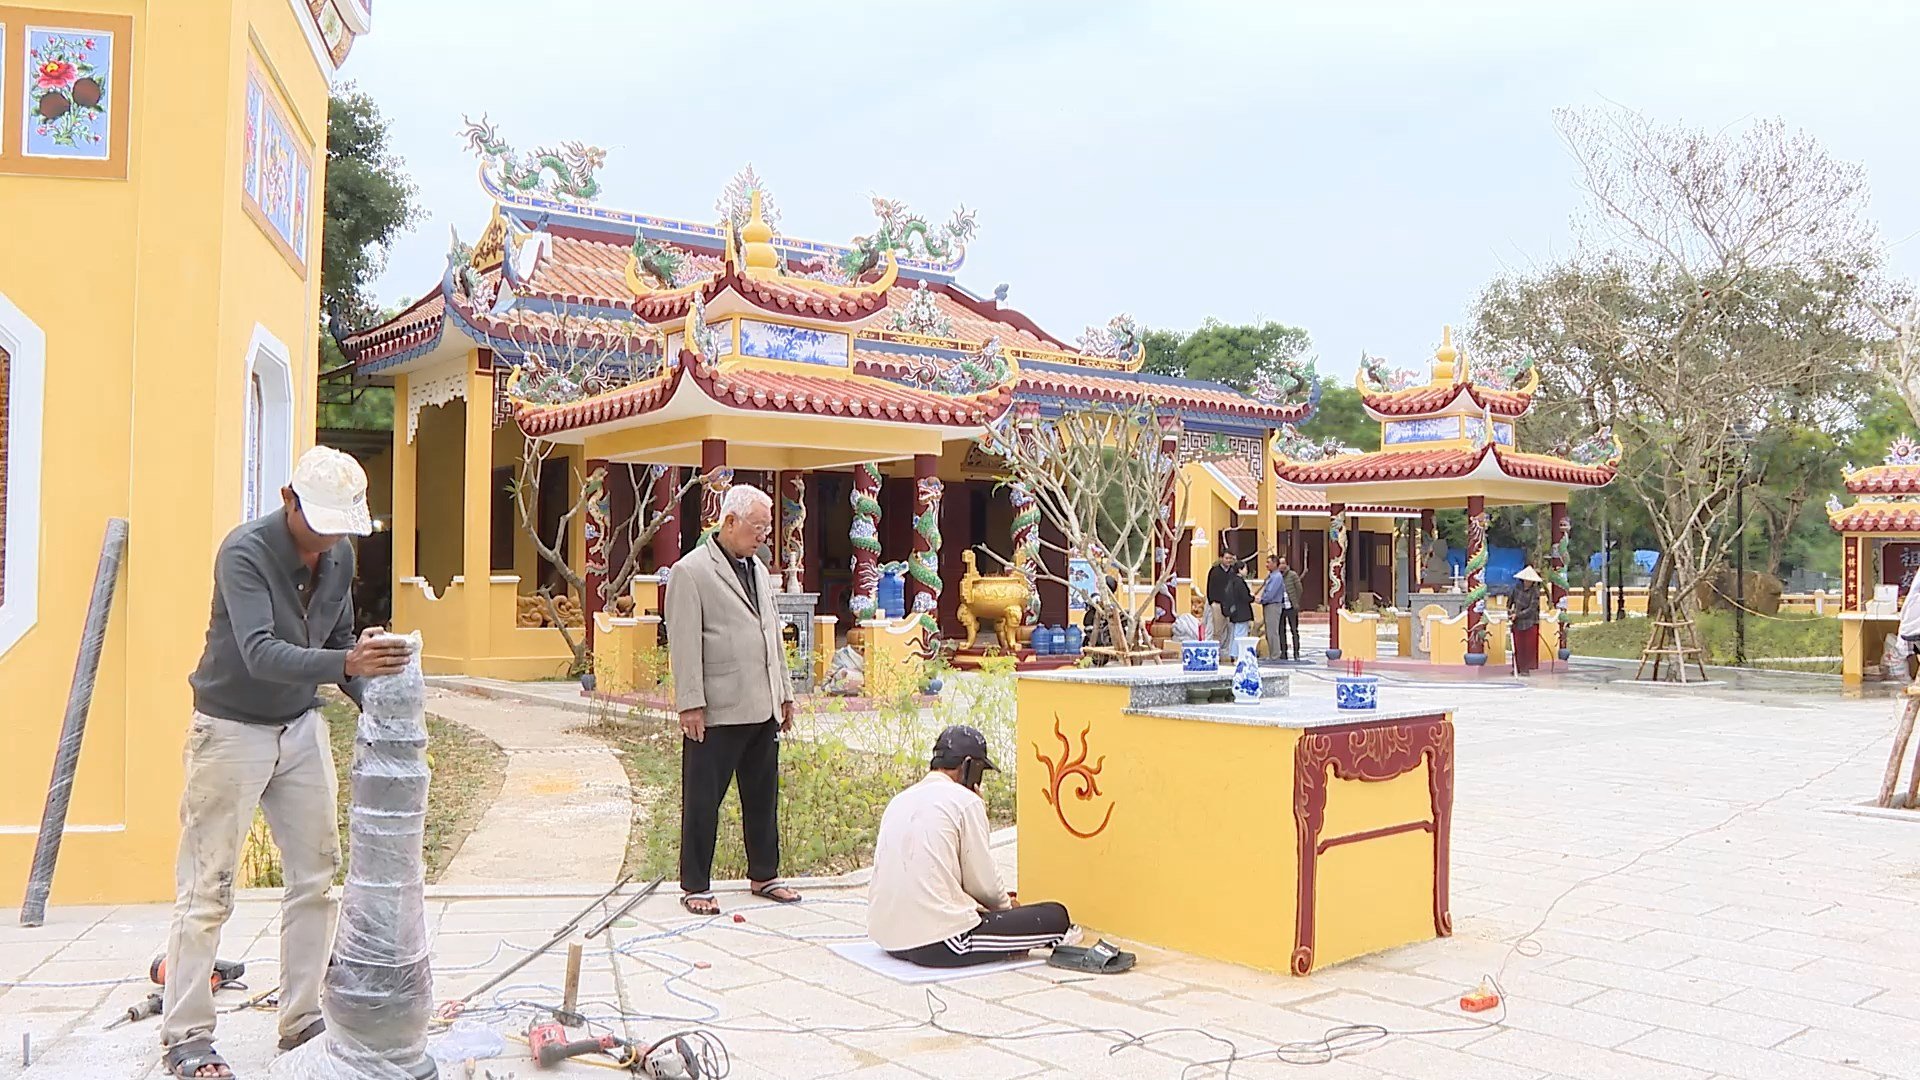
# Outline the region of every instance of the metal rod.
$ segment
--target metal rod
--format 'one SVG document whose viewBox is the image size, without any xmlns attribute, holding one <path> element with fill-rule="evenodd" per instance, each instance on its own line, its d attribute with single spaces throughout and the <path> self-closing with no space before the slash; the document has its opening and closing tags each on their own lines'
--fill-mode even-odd
<svg viewBox="0 0 1920 1080">
<path fill-rule="evenodd" d="M 665 874 L 654 880 L 642 890 L 594 927 L 586 932 L 585 937 L 591 939 L 603 932 L 616 921 L 626 915 L 636 906 L 654 893 L 665 880 Z"/>
<path fill-rule="evenodd" d="M 129 530 L 127 519 L 109 518 L 83 631 L 27 888 L 20 914 L 21 927 L 42 927 L 66 824 L 74 780 L 84 739 L 85 729 Z"/>
<path fill-rule="evenodd" d="M 457 999 L 456 1004 L 464 1004 L 480 994 L 496 986 L 569 937 L 589 913 L 597 906 L 605 901 L 632 879 L 624 874 L 619 883 L 591 903 L 545 942 L 527 955 L 514 963 L 485 983 Z"/>
</svg>

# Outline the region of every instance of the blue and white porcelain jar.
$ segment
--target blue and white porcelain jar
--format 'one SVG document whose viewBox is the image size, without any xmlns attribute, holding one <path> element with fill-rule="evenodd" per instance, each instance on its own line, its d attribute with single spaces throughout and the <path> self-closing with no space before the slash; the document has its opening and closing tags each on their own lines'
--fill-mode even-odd
<svg viewBox="0 0 1920 1080">
<path fill-rule="evenodd" d="M 1342 710 L 1369 710 L 1377 707 L 1378 676 L 1370 675 L 1336 675 L 1336 706 Z"/>
<path fill-rule="evenodd" d="M 1182 670 L 1186 672 L 1203 672 L 1210 673 L 1218 670 L 1220 659 L 1220 642 L 1210 641 L 1182 641 L 1181 646 Z"/>
<path fill-rule="evenodd" d="M 1237 650 L 1232 686 L 1235 702 L 1242 704 L 1258 703 L 1263 697 L 1263 682 L 1252 639 L 1241 638 L 1236 641 Z"/>
</svg>

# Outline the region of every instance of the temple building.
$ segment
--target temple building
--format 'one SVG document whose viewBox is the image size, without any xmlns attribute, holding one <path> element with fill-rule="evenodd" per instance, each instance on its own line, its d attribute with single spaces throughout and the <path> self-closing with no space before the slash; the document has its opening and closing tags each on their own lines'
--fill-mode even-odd
<svg viewBox="0 0 1920 1080">
<path fill-rule="evenodd" d="M 368 0 L 237 0 L 219 4 L 148 0 L 32 0 L 0 9 L 0 401 L 0 711 L 0 880 L 16 888 L 28 878 L 109 518 L 129 522 L 52 891 L 54 904 L 152 902 L 173 897 L 183 752 L 193 704 L 186 678 L 198 662 L 207 625 L 216 549 L 230 529 L 275 508 L 298 454 L 312 444 L 319 318 L 321 227 L 331 78 L 372 19 Z"/>
<path fill-rule="evenodd" d="M 1830 527 L 1842 536 L 1842 672 L 1845 682 L 1858 683 L 1867 672 L 1882 673 L 1886 638 L 1898 630 L 1900 607 L 1920 565 L 1920 443 L 1905 435 L 1893 440 L 1882 463 L 1857 469 L 1849 465 L 1844 476 L 1844 486 L 1854 501 L 1845 507 L 1836 496 L 1830 496 L 1826 507 Z M 1890 677 L 1905 677 L 1901 671 Z"/>
<path fill-rule="evenodd" d="M 455 239 L 444 278 L 398 316 L 346 339 L 359 377 L 396 387 L 391 500 L 395 624 L 426 631 L 432 670 L 522 678 L 558 675 L 572 656 L 534 592 L 558 582 L 548 551 L 563 557 L 588 586 L 583 624 L 607 604 L 644 616 L 652 599 L 597 596 L 608 572 L 666 568 L 697 540 L 726 483 L 750 482 L 776 496 L 780 512 L 769 560 L 839 633 L 881 612 L 880 568 L 904 563 L 906 608 L 929 615 L 943 636 L 964 636 L 959 585 L 979 545 L 1003 555 L 1034 543 L 1035 522 L 977 438 L 992 425 L 1023 419 L 1041 423 L 1077 406 L 1152 404 L 1196 483 L 1175 558 L 1183 582 L 1161 610 L 1184 602 L 1190 550 L 1274 550 L 1287 512 L 1312 514 L 1310 506 L 1281 506 L 1272 439 L 1310 415 L 1318 390 L 1311 368 L 1287 369 L 1257 398 L 1216 383 L 1143 373 L 1139 329 L 1124 315 L 1067 342 L 1006 303 L 1005 285 L 984 296 L 957 281 L 975 223 L 965 211 L 935 226 L 893 200 L 874 199 L 875 230 L 844 245 L 803 240 L 780 232 L 772 196 L 747 172 L 730 184 L 707 221 L 610 210 L 596 204 L 598 149 L 576 145 L 519 155 L 482 121 L 467 130 L 493 210 L 470 247 Z M 1037 621 L 1066 623 L 1076 605 L 1066 586 L 1040 579 Z M 1203 487 L 1222 472 L 1236 478 L 1231 515 L 1213 514 Z M 630 524 L 668 512 L 676 519 L 634 550 Z M 570 518 L 579 477 L 598 497 Z"/>
<path fill-rule="evenodd" d="M 1468 526 L 1465 580 L 1450 588 L 1444 577 L 1424 574 L 1407 610 L 1396 613 L 1398 656 L 1384 662 L 1481 669 L 1506 663 L 1509 639 L 1503 619 L 1491 611 L 1486 576 L 1489 507 L 1548 504 L 1550 545 L 1539 571 L 1548 587 L 1541 601 L 1551 608 L 1542 624 L 1540 661 L 1549 668 L 1569 658 L 1565 629 L 1567 621 L 1568 499 L 1574 490 L 1602 487 L 1614 478 L 1620 457 L 1619 444 L 1607 430 L 1555 453 L 1522 452 L 1515 425 L 1532 407 L 1540 376 L 1530 361 L 1512 370 L 1476 368 L 1454 344 L 1448 327 L 1424 381 L 1413 372 L 1389 370 L 1371 357 L 1355 375 L 1366 413 L 1381 425 L 1380 448 L 1371 452 L 1301 455 L 1280 453 L 1274 467 L 1280 479 L 1322 493 L 1330 503 L 1326 544 L 1332 585 L 1329 660 L 1377 661 L 1377 615 L 1347 612 L 1344 591 L 1355 576 L 1349 562 L 1361 548 L 1347 525 L 1356 505 L 1409 507 L 1422 512 L 1419 549 L 1427 550 L 1436 509 L 1464 508 Z"/>
</svg>

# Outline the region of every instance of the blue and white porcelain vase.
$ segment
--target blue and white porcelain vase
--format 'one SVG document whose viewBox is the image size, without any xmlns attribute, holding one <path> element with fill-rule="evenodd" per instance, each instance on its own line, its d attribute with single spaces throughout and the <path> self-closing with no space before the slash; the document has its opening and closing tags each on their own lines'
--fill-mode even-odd
<svg viewBox="0 0 1920 1080">
<path fill-rule="evenodd" d="M 1238 652 L 1235 658 L 1232 688 L 1235 702 L 1240 704 L 1259 703 L 1263 694 L 1263 682 L 1252 639 L 1238 639 Z"/>
</svg>

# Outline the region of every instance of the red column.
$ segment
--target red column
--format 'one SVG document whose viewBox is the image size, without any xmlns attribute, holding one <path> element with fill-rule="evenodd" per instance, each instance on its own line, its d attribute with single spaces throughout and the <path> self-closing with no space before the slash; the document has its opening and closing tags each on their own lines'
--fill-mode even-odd
<svg viewBox="0 0 1920 1080">
<path fill-rule="evenodd" d="M 939 526 L 940 509 L 943 495 L 943 484 L 937 477 L 938 455 L 917 453 L 914 457 L 914 493 L 911 554 L 909 562 L 907 603 L 910 612 L 926 614 L 928 622 L 936 620 L 942 584 L 939 574 L 939 558 L 942 539 Z M 929 629 L 937 633 L 937 623 Z"/>
<path fill-rule="evenodd" d="M 1162 427 L 1159 451 L 1163 457 L 1162 465 L 1167 471 L 1162 497 L 1162 506 L 1154 534 L 1152 573 L 1159 586 L 1154 598 L 1154 623 L 1170 624 L 1176 619 L 1173 561 L 1179 523 L 1173 520 L 1178 511 L 1177 494 L 1178 464 L 1168 467 L 1169 462 L 1177 463 L 1180 431 L 1177 418 L 1161 418 Z"/>
<path fill-rule="evenodd" d="M 679 467 L 667 467 L 653 479 L 652 502 L 654 520 L 664 520 L 652 539 L 655 571 L 670 566 L 679 559 L 681 552 L 681 525 L 678 501 L 676 497 L 681 482 Z M 649 467 L 649 475 L 653 475 L 653 470 Z"/>
<path fill-rule="evenodd" d="M 1467 631 L 1467 664 L 1479 666 L 1486 664 L 1486 589 L 1485 574 L 1488 519 L 1484 496 L 1469 496 L 1467 507 L 1468 524 L 1466 593 Z"/>
<path fill-rule="evenodd" d="M 612 491 L 616 468 L 603 459 L 588 459 L 585 463 L 588 491 L 584 509 L 583 535 L 585 543 L 583 612 L 584 616 L 584 635 L 590 648 L 594 637 L 594 617 L 606 604 L 602 594 L 608 572 Z"/>
<path fill-rule="evenodd" d="M 1570 523 L 1567 504 L 1563 502 L 1550 503 L 1551 538 L 1550 559 L 1553 580 L 1550 595 L 1554 607 L 1559 636 L 1558 658 L 1563 661 L 1569 657 L 1568 638 L 1567 598 L 1568 594 L 1566 570 L 1569 556 L 1570 536 Z"/>
<path fill-rule="evenodd" d="M 1346 594 L 1346 531 L 1345 506 L 1341 503 L 1332 503 L 1329 507 L 1327 554 L 1329 585 L 1329 646 L 1327 656 L 1329 660 L 1338 660 L 1341 656 L 1340 640 L 1341 614 Z"/>
<path fill-rule="evenodd" d="M 723 439 L 703 439 L 701 447 L 701 467 L 706 480 L 703 494 L 701 532 L 702 539 L 716 528 L 719 522 L 722 497 L 732 481 L 732 470 L 726 466 L 726 445 Z"/>
</svg>

